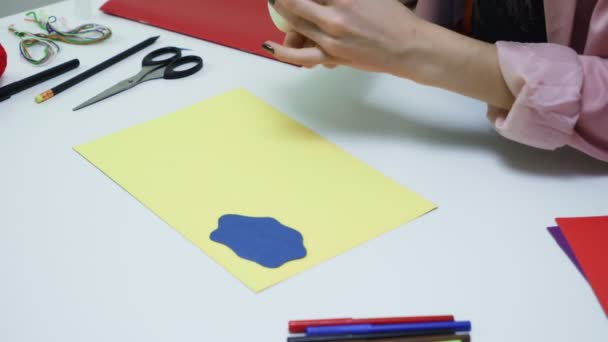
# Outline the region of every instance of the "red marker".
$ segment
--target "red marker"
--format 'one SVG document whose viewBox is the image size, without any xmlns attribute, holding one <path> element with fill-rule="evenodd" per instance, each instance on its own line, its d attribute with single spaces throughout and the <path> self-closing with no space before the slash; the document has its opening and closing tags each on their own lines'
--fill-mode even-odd
<svg viewBox="0 0 608 342">
<path fill-rule="evenodd" d="M 437 322 L 443 322 L 454 321 L 454 315 L 445 315 L 443 316 L 431 316 L 409 317 L 396 317 L 374 318 L 365 318 L 361 319 L 345 318 L 324 319 L 312 320 L 303 320 L 289 321 L 289 333 L 304 333 L 307 327 L 315 327 L 340 325 L 363 324 L 369 324 L 382 325 L 391 324 L 414 323 Z"/>
</svg>

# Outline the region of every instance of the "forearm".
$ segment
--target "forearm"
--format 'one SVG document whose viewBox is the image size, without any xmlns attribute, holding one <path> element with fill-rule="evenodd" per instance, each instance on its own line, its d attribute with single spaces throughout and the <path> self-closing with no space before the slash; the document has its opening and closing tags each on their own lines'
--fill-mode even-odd
<svg viewBox="0 0 608 342">
<path fill-rule="evenodd" d="M 409 78 L 426 85 L 438 87 L 480 100 L 500 108 L 510 109 L 514 101 L 514 96 L 508 88 L 500 70 L 497 51 L 494 45 L 479 41 L 465 36 L 428 22 L 423 21 L 417 26 L 415 40 L 406 43 L 399 67 L 393 74 Z"/>
</svg>

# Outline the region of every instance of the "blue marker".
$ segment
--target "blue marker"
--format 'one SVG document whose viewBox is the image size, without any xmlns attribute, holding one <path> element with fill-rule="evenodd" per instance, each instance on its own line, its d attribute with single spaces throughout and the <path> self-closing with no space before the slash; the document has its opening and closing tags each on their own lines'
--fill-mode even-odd
<svg viewBox="0 0 608 342">
<path fill-rule="evenodd" d="M 363 334 L 386 333 L 403 332 L 421 332 L 439 330 L 448 330 L 456 332 L 471 330 L 471 323 L 468 321 L 461 321 L 459 322 L 440 322 L 418 323 L 395 324 L 381 325 L 364 324 L 309 327 L 306 330 L 307 337 L 308 336 L 343 335 L 350 334 L 356 335 Z"/>
</svg>

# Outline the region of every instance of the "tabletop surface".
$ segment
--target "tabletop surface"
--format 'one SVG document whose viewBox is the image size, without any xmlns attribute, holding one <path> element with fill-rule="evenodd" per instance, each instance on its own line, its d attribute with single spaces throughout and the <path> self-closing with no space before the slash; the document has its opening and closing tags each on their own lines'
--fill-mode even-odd
<svg viewBox="0 0 608 342">
<path fill-rule="evenodd" d="M 41 105 L 33 103 L 35 95 L 73 76 L 73 72 L 23 92 L 0 104 L 0 341 L 182 341 L 285 341 L 287 320 L 306 318 L 452 314 L 458 319 L 472 321 L 474 341 L 572 341 L 599 342 L 608 340 L 608 322 L 590 287 L 547 232 L 556 217 L 607 215 L 608 166 L 568 148 L 553 152 L 537 150 L 506 140 L 494 132 L 486 119 L 484 103 L 401 79 L 342 68 L 335 70 L 298 68 L 269 59 L 96 12 L 89 20 L 110 26 L 115 35 L 102 45 L 86 47 L 65 46 L 54 65 L 73 58 L 81 59 L 79 72 L 151 36 L 160 35 L 159 43 Z M 175 111 L 236 88 L 244 88 L 398 182 L 436 203 L 439 209 L 262 292 L 255 294 L 72 150 L 74 146 Z M 151 49 L 167 45 L 189 48 L 206 60 L 203 72 L 182 80 L 149 82 L 128 92 L 75 113 L 70 109 L 101 90 L 139 70 L 141 59 Z M 6 29 L 9 24 L 26 25 L 22 14 L 0 19 L 0 41 L 8 51 L 10 67 L 0 82 L 1 86 L 40 71 L 18 58 L 17 41 Z M 73 13 L 70 2 L 46 7 L 47 13 L 69 17 Z"/>
</svg>

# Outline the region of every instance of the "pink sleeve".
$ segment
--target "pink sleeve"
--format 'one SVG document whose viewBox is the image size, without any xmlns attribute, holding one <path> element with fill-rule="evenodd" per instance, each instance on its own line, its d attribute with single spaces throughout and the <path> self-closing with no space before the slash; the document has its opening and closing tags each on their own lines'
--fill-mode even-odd
<svg viewBox="0 0 608 342">
<path fill-rule="evenodd" d="M 608 60 L 597 57 L 579 55 L 571 48 L 555 44 L 532 44 L 505 42 L 497 42 L 501 71 L 509 88 L 516 97 L 513 107 L 508 112 L 490 108 L 488 116 L 499 133 L 505 137 L 521 143 L 539 148 L 552 150 L 565 146 L 570 146 L 600 160 L 608 161 Z"/>
</svg>

